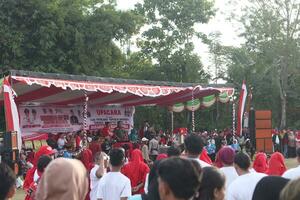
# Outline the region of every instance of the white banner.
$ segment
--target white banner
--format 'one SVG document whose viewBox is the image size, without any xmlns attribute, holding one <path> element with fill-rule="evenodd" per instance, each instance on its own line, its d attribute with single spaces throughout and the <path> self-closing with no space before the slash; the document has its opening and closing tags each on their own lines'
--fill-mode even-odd
<svg viewBox="0 0 300 200">
<path fill-rule="evenodd" d="M 81 130 L 83 127 L 83 106 L 19 106 L 20 126 L 23 138 L 32 134 L 37 133 L 51 133 L 72 132 Z M 95 106 L 88 106 L 87 121 L 88 126 L 90 130 L 95 131 L 103 128 L 105 122 L 111 122 L 112 128 L 114 128 L 119 120 L 123 122 L 123 128 L 129 131 L 134 125 L 133 120 L 133 116 L 135 111 L 134 107 L 108 106 L 99 107 Z"/>
</svg>

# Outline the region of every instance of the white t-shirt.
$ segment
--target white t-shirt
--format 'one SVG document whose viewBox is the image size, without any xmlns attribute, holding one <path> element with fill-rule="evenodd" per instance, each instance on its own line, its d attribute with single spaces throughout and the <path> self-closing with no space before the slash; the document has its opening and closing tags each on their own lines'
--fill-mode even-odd
<svg viewBox="0 0 300 200">
<path fill-rule="evenodd" d="M 227 196 L 226 194 L 227 200 L 252 200 L 252 198 L 255 188 L 257 184 L 262 178 L 266 176 L 266 174 L 258 173 L 247 173 L 247 174 L 237 177 L 230 185 L 227 191 Z"/>
<path fill-rule="evenodd" d="M 149 172 L 148 174 L 147 172 L 144 186 L 144 191 L 146 195 L 148 192 L 148 186 L 149 176 Z"/>
<path fill-rule="evenodd" d="M 211 167 L 211 165 L 197 158 L 189 158 L 189 159 L 197 161 L 201 167 L 202 168 L 207 167 Z"/>
<path fill-rule="evenodd" d="M 106 174 L 100 179 L 100 180 L 97 191 L 97 199 L 108 200 L 120 200 L 121 197 L 130 197 L 131 195 L 131 185 L 130 181 L 126 176 L 119 172 L 110 172 Z"/>
<path fill-rule="evenodd" d="M 228 166 L 224 167 L 220 168 L 220 169 L 224 174 L 226 178 L 226 188 L 227 190 L 229 186 L 238 176 L 238 175 L 234 167 L 232 166 Z"/>
<path fill-rule="evenodd" d="M 96 176 L 96 172 L 99 168 L 99 165 L 95 165 L 91 170 L 90 175 L 90 190 L 91 188 L 90 195 L 90 199 L 93 200 L 97 200 L 97 195 L 96 197 L 97 193 L 98 185 L 100 181 L 101 178 L 99 178 Z"/>
<path fill-rule="evenodd" d="M 283 172 L 285 173 L 281 176 L 288 179 L 296 179 L 300 177 L 300 164 L 298 167 L 294 168 L 292 168 L 288 170 L 285 172 Z"/>
</svg>

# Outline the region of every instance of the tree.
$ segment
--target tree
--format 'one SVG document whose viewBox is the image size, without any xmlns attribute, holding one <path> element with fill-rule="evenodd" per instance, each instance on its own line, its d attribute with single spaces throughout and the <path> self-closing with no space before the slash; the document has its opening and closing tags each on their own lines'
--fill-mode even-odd
<svg viewBox="0 0 300 200">
<path fill-rule="evenodd" d="M 138 31 L 139 27 L 139 17 L 131 11 L 126 12 L 116 11 L 114 1 L 107 2 L 102 0 L 52 0 L 48 1 L 30 0 L 27 1 L 15 0 L 0 1 L 0 24 L 1 28 L 0 33 L 0 65 L 18 69 L 23 69 L 35 71 L 54 72 L 61 72 L 73 74 L 116 76 L 115 72 L 124 64 L 125 60 L 124 55 L 114 41 L 120 41 L 130 37 Z"/>
<path fill-rule="evenodd" d="M 213 4 L 211 1 L 201 0 L 149 0 L 137 5 L 136 10 L 138 13 L 144 16 L 146 30 L 142 33 L 142 37 L 138 43 L 144 56 L 154 60 L 157 69 L 160 73 L 159 79 L 164 80 L 184 82 L 196 82 L 207 81 L 207 75 L 203 70 L 201 62 L 198 56 L 194 52 L 193 38 L 202 36 L 202 34 L 196 31 L 194 27 L 199 23 L 207 23 L 210 18 L 214 15 Z"/>
<path fill-rule="evenodd" d="M 300 26 L 299 22 L 300 6 L 300 1 L 284 0 L 256 0 L 250 2 L 244 11 L 244 14 L 241 20 L 244 30 L 242 35 L 246 40 L 245 46 L 241 50 L 246 53 L 248 62 L 250 60 L 251 66 L 246 65 L 245 69 L 249 71 L 253 70 L 253 75 L 246 73 L 243 78 L 251 76 L 252 84 L 258 86 L 254 89 L 267 97 L 269 92 L 273 95 L 270 99 L 275 102 L 266 104 L 271 105 L 278 100 L 280 101 L 280 128 L 286 128 L 287 116 L 286 112 L 287 108 L 287 100 L 294 96 L 295 91 L 293 86 L 299 78 L 299 55 L 300 51 L 299 46 L 299 30 Z M 240 62 L 233 59 L 229 70 L 229 74 L 236 76 L 232 70 Z M 277 112 L 277 108 L 274 104 L 273 111 Z"/>
</svg>

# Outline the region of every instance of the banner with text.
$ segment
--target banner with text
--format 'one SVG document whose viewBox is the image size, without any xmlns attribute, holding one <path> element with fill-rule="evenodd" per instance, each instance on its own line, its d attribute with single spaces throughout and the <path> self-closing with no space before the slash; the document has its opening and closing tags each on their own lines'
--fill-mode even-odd
<svg viewBox="0 0 300 200">
<path fill-rule="evenodd" d="M 19 106 L 20 126 L 23 137 L 27 137 L 33 134 L 40 133 L 51 133 L 72 132 L 81 130 L 83 127 L 83 106 L 67 106 L 62 107 L 58 106 Z M 105 122 L 111 122 L 112 128 L 114 128 L 119 120 L 123 122 L 123 127 L 129 131 L 134 125 L 133 121 L 133 117 L 135 110 L 133 106 L 128 107 L 114 106 L 89 106 L 87 114 L 87 124 L 90 130 L 95 131 L 103 128 Z"/>
</svg>

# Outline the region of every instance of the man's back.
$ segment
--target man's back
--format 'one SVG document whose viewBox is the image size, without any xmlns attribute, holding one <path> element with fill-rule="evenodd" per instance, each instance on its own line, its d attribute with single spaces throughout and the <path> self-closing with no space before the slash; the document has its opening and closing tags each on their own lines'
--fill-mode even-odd
<svg viewBox="0 0 300 200">
<path fill-rule="evenodd" d="M 240 176 L 235 179 L 230 185 L 227 191 L 228 191 L 227 196 L 227 200 L 252 200 L 252 198 L 255 188 L 257 184 L 260 180 L 261 179 L 267 175 L 260 173 L 253 172 L 255 173 L 248 173 Z"/>
<path fill-rule="evenodd" d="M 236 180 L 237 177 L 238 179 L 238 175 L 234 167 L 232 166 L 226 166 L 228 167 L 223 167 L 219 169 L 224 173 L 224 174 L 226 178 L 226 189 L 228 189 L 230 184 L 235 180 Z"/>
<path fill-rule="evenodd" d="M 102 177 L 99 183 L 97 194 L 97 199 L 108 200 L 120 200 L 120 198 L 125 197 L 130 197 L 131 195 L 131 187 L 130 180 L 120 172 L 109 172 Z"/>
<path fill-rule="evenodd" d="M 296 179 L 300 177 L 300 164 L 298 167 L 287 170 L 282 176 L 283 177 L 289 179 Z"/>
</svg>

